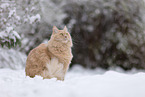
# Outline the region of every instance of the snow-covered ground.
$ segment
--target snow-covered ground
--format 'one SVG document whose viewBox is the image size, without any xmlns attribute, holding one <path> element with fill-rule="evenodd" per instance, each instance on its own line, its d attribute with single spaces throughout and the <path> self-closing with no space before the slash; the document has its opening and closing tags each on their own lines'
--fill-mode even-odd
<svg viewBox="0 0 145 97">
<path fill-rule="evenodd" d="M 124 73 L 120 73 L 124 71 L 120 70 L 121 69 L 116 70 L 120 72 L 117 72 L 112 70 L 106 71 L 106 72 L 100 69 L 93 70 L 83 69 L 82 67 L 76 66 L 74 68 L 67 73 L 65 81 L 57 81 L 55 78 L 43 80 L 40 76 L 36 76 L 35 78 L 30 78 L 25 76 L 25 74 L 24 70 L 22 70 L 0 69 L 0 97 L 145 97 L 145 72 L 139 71 L 141 72 L 136 72 L 135 70 L 128 72 Z"/>
</svg>

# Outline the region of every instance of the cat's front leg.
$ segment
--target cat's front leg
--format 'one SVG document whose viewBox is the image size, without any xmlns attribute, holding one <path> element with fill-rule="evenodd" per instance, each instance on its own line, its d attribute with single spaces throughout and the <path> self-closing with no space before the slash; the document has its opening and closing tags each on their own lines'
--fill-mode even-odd
<svg viewBox="0 0 145 97">
<path fill-rule="evenodd" d="M 58 80 L 64 80 L 64 75 L 63 71 L 64 65 L 61 63 L 60 62 L 57 66 L 57 71 L 55 72 L 55 76 L 57 79 Z"/>
<path fill-rule="evenodd" d="M 57 80 L 61 80 L 64 81 L 64 77 L 57 77 Z"/>
<path fill-rule="evenodd" d="M 63 72 L 62 77 L 64 81 L 65 77 L 65 76 L 69 68 L 69 64 L 64 64 L 63 70 L 62 74 Z"/>
<path fill-rule="evenodd" d="M 42 78 L 44 79 L 51 79 L 52 77 L 48 75 L 44 77 Z"/>
</svg>

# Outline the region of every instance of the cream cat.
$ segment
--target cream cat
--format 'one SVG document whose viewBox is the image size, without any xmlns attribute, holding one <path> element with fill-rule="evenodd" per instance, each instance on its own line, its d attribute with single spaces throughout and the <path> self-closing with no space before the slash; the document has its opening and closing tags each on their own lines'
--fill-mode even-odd
<svg viewBox="0 0 145 97">
<path fill-rule="evenodd" d="M 47 78 L 49 79 L 54 77 L 58 79 L 59 80 L 64 80 L 65 75 L 69 67 L 69 65 L 71 62 L 73 56 L 72 55 L 71 49 L 72 45 L 72 40 L 70 35 L 67 30 L 66 25 L 63 30 L 58 30 L 56 26 L 53 27 L 53 32 L 50 39 L 47 44 L 42 43 L 37 47 L 30 51 L 30 52 L 27 58 L 26 66 L 25 71 L 27 76 L 34 77 L 36 76 L 34 75 L 39 75 L 43 77 L 43 78 Z"/>
</svg>

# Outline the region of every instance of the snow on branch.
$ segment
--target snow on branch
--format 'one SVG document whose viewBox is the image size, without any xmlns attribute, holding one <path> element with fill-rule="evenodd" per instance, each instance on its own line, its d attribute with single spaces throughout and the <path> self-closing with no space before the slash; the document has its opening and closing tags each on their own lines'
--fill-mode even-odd
<svg viewBox="0 0 145 97">
<path fill-rule="evenodd" d="M 27 2 L 30 0 L 23 1 L 25 0 L 11 0 L 3 1 L 5 0 L 1 1 L 0 2 L 0 45 L 2 46 L 6 46 L 10 48 L 16 46 L 18 44 L 20 44 L 21 38 L 21 33 L 23 33 L 23 30 L 19 31 L 18 30 L 17 28 L 25 23 L 30 23 L 30 24 L 40 21 L 40 15 L 36 13 L 35 10 L 38 10 L 34 7 L 36 7 L 38 1 L 36 0 L 29 3 Z M 33 13 L 35 12 L 35 14 Z"/>
</svg>

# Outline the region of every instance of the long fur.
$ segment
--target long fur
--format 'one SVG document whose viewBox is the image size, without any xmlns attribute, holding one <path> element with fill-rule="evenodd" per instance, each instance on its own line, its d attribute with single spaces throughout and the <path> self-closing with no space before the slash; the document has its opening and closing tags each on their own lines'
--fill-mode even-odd
<svg viewBox="0 0 145 97">
<path fill-rule="evenodd" d="M 67 31 L 67 30 L 66 26 L 63 30 L 58 30 L 54 25 L 53 30 L 53 32 L 50 40 L 49 40 L 47 44 L 42 43 L 37 47 L 30 51 L 30 53 L 28 55 L 26 65 L 25 72 L 26 70 L 26 75 L 31 77 L 35 77 L 35 75 L 39 75 L 43 77 L 43 78 L 47 78 L 49 79 L 54 77 L 58 79 L 59 80 L 64 80 L 65 75 L 69 67 L 69 65 L 71 62 L 73 56 L 72 55 L 71 50 L 72 44 L 72 40 L 70 35 Z"/>
</svg>

